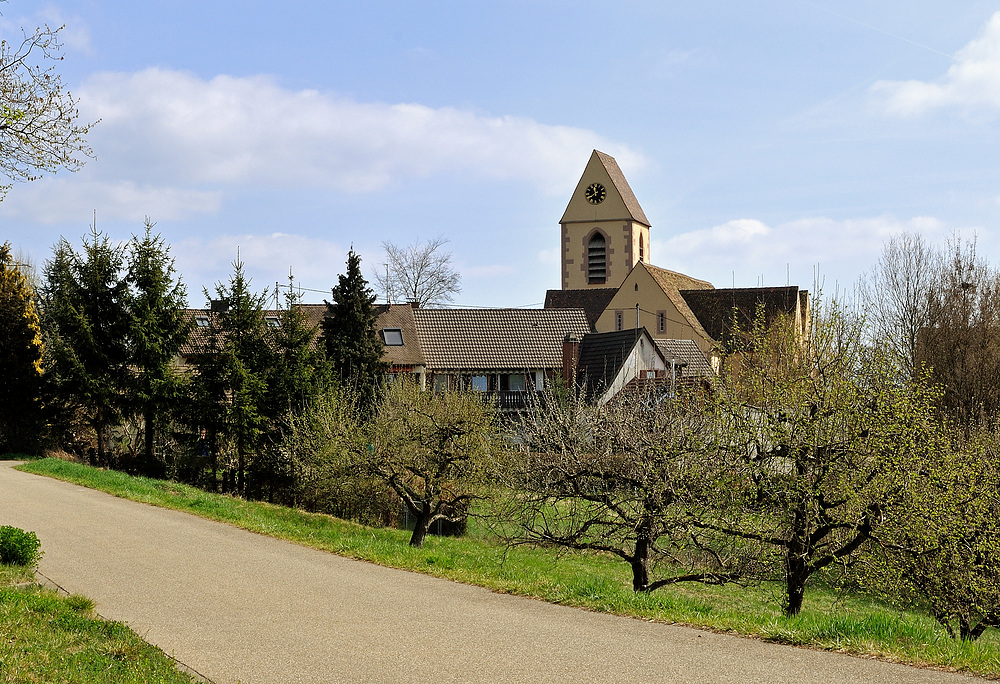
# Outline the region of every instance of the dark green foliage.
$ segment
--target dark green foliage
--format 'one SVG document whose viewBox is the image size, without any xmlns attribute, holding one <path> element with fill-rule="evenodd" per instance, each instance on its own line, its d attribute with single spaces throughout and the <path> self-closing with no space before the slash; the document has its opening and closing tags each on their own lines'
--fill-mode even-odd
<svg viewBox="0 0 1000 684">
<path fill-rule="evenodd" d="M 187 291 L 175 271 L 173 261 L 161 236 L 152 234 L 153 223 L 147 218 L 143 237 L 133 237 L 129 247 L 127 280 L 131 287 L 129 306 L 131 316 L 130 355 L 133 372 L 129 389 L 130 409 L 142 416 L 144 438 L 141 470 L 150 475 L 163 475 L 163 467 L 154 456 L 155 437 L 170 411 L 175 408 L 183 393 L 183 381 L 172 364 L 181 346 L 186 340 L 191 329 L 191 322 L 185 318 L 183 310 Z"/>
<path fill-rule="evenodd" d="M 374 327 L 377 315 L 374 305 L 375 295 L 362 275 L 361 268 L 361 258 L 352 249 L 348 254 L 346 274 L 340 275 L 338 285 L 332 289 L 332 302 L 327 302 L 327 314 L 322 323 L 324 346 L 335 378 L 342 386 L 349 387 L 356 397 L 357 407 L 363 416 L 370 416 L 378 400 L 379 393 L 389 369 L 388 364 L 382 360 L 384 349 L 383 343 Z"/>
<path fill-rule="evenodd" d="M 286 295 L 286 305 L 279 318 L 279 327 L 274 329 L 273 340 L 275 355 L 269 395 L 274 414 L 300 413 L 318 393 L 330 383 L 329 371 L 324 355 L 316 348 L 317 326 L 310 325 L 302 309 L 298 305 L 300 297 L 290 289 Z"/>
<path fill-rule="evenodd" d="M 228 284 L 216 284 L 216 301 L 223 303 L 219 311 L 212 314 L 206 340 L 195 356 L 197 374 L 192 382 L 191 414 L 188 419 L 197 432 L 204 432 L 201 446 L 210 456 L 212 463 L 212 487 L 216 486 L 216 469 L 223 468 L 223 490 L 241 494 L 245 493 L 248 461 L 264 444 L 268 424 L 267 405 L 268 379 L 275 359 L 264 317 L 265 293 L 258 294 L 251 291 L 242 260 L 233 262 L 234 270 Z"/>
<path fill-rule="evenodd" d="M 1 526 L 0 531 L 0 563 L 4 564 L 33 567 L 37 565 L 43 554 L 40 549 L 40 542 L 34 532 L 27 532 L 21 529 L 9 526 Z"/>
<path fill-rule="evenodd" d="M 0 387 L 0 451 L 31 450 L 37 445 L 42 426 L 42 340 L 39 319 L 35 306 L 33 289 L 20 267 L 14 260 L 9 242 L 0 246 L 0 367 L 3 377 Z"/>
<path fill-rule="evenodd" d="M 68 404 L 70 410 L 78 406 L 96 438 L 96 460 L 101 463 L 107 462 L 108 429 L 118 423 L 127 409 L 127 389 L 130 384 L 130 358 L 129 342 L 131 330 L 128 283 L 123 275 L 124 249 L 111 243 L 110 239 L 94 228 L 83 243 L 83 252 L 77 253 L 64 238 L 57 244 L 53 257 L 45 266 L 45 284 L 43 292 L 45 342 L 47 346 L 49 380 L 55 396 Z"/>
</svg>

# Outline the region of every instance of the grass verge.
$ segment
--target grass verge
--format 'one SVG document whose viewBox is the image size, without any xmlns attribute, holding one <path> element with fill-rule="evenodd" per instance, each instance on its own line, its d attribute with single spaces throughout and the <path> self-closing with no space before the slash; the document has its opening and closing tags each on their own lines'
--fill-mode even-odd
<svg viewBox="0 0 1000 684">
<path fill-rule="evenodd" d="M 79 596 L 63 596 L 34 584 L 34 575 L 30 569 L 18 566 L 0 565 L 0 680 L 7 682 L 62 682 L 76 684 L 191 684 L 197 680 L 177 669 L 174 662 L 159 649 L 145 642 L 124 624 L 94 617 L 92 600 Z"/>
<path fill-rule="evenodd" d="M 408 547 L 408 531 L 372 528 L 326 516 L 209 493 L 177 483 L 128 476 L 54 459 L 47 459 L 19 466 L 24 471 L 55 477 L 131 500 L 187 512 L 252 531 L 358 559 L 566 605 L 639 618 L 684 624 L 756 637 L 765 640 L 882 658 L 911 664 L 960 670 L 992 678 L 1000 678 L 1000 633 L 990 629 L 977 643 L 954 642 L 929 616 L 891 609 L 859 596 L 845 596 L 815 585 L 808 591 L 803 612 L 790 619 L 780 611 L 781 588 L 771 585 L 752 587 L 714 587 L 687 585 L 664 588 L 651 594 L 635 594 L 631 589 L 631 576 L 626 564 L 599 555 L 577 553 L 560 555 L 545 549 L 506 549 L 476 531 L 466 538 L 428 537 L 422 549 Z"/>
</svg>

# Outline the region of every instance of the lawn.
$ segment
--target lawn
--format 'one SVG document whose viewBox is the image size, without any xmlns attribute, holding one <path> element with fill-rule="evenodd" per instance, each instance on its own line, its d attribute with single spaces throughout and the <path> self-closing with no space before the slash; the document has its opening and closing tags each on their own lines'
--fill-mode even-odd
<svg viewBox="0 0 1000 684">
<path fill-rule="evenodd" d="M 93 602 L 82 596 L 63 596 L 35 584 L 32 570 L 23 567 L 0 565 L 0 682 L 60 682 L 76 684 L 191 684 L 197 680 L 177 669 L 174 662 L 159 649 L 145 642 L 124 624 L 100 619 L 93 614 Z"/>
<path fill-rule="evenodd" d="M 327 516 L 219 495 L 176 483 L 129 476 L 54 459 L 46 459 L 19 466 L 20 470 L 51 476 L 136 501 L 188 512 L 252 531 L 354 558 L 481 586 L 497 591 L 615 614 L 688 625 L 760 638 L 765 640 L 883 658 L 906 663 L 966 671 L 991 678 L 1000 678 L 1000 632 L 990 629 L 977 643 L 954 642 L 928 615 L 895 610 L 861 596 L 847 595 L 817 584 L 809 588 L 803 611 L 796 617 L 786 618 L 780 610 L 782 587 L 776 585 L 711 587 L 692 584 L 668 587 L 646 595 L 631 591 L 631 572 L 625 564 L 597 554 L 574 553 L 560 554 L 544 549 L 507 548 L 494 542 L 485 531 L 473 525 L 469 535 L 462 538 L 429 537 L 421 549 L 408 547 L 409 533 L 402 530 L 371 528 Z"/>
</svg>

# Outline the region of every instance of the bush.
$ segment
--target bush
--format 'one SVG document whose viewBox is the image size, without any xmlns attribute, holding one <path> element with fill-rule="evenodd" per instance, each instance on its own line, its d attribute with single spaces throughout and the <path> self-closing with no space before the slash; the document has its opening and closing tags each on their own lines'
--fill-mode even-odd
<svg viewBox="0 0 1000 684">
<path fill-rule="evenodd" d="M 0 531 L 0 563 L 10 565 L 33 567 L 37 565 L 43 554 L 40 550 L 40 542 L 34 532 L 27 532 L 21 529 L 9 526 L 1 526 Z"/>
</svg>

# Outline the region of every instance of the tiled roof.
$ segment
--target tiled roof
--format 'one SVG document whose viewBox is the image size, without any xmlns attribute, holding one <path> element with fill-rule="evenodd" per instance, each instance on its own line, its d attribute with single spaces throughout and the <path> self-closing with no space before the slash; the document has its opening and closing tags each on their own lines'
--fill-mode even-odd
<svg viewBox="0 0 1000 684">
<path fill-rule="evenodd" d="M 596 330 L 596 323 L 617 292 L 618 288 L 593 288 L 589 289 L 547 290 L 546 295 L 544 309 L 559 309 L 582 308 L 585 313 L 592 330 Z"/>
<path fill-rule="evenodd" d="M 562 368 L 562 342 L 567 333 L 583 335 L 590 331 L 590 327 L 583 309 L 417 309 L 412 312 L 428 370 L 469 370 L 492 371 Z"/>
<path fill-rule="evenodd" d="M 593 150 L 604 166 L 617 190 L 620 194 L 633 220 L 649 226 L 650 224 L 636 198 L 623 173 L 614 158 L 599 151 Z"/>
<path fill-rule="evenodd" d="M 686 275 L 640 262 L 635 268 L 644 267 L 678 311 L 697 334 L 704 334 L 711 337 L 703 328 L 702 324 L 680 292 L 681 289 L 696 291 L 710 291 L 714 288 L 709 282 L 696 279 Z"/>
<path fill-rule="evenodd" d="M 385 328 L 395 328 L 401 331 L 403 346 L 386 345 L 383 359 L 395 366 L 404 366 L 423 365 L 425 362 L 416 328 L 413 306 L 407 304 L 400 304 L 381 307 L 382 311 L 376 321 L 376 330 L 381 337 Z"/>
<path fill-rule="evenodd" d="M 709 376 L 715 374 L 707 358 L 694 341 L 683 339 L 654 339 L 669 368 L 671 358 L 687 364 L 680 375 L 685 376 Z"/>
<path fill-rule="evenodd" d="M 305 314 L 305 326 L 315 328 L 314 337 L 314 343 L 319 343 L 321 332 L 319 326 L 325 314 L 326 308 L 324 304 L 299 304 L 294 305 Z M 209 328 L 196 325 L 192 329 L 187 341 L 179 350 L 182 355 L 187 356 L 197 353 L 209 342 Z M 211 318 L 214 314 L 208 309 L 184 309 L 184 315 L 189 320 L 195 320 L 199 318 Z M 282 316 L 284 310 L 263 310 L 263 318 L 267 319 Z"/>
<path fill-rule="evenodd" d="M 577 366 L 577 375 L 581 382 L 585 382 L 587 396 L 593 396 L 602 392 L 611 385 L 637 341 L 646 332 L 644 328 L 640 328 L 604 333 L 594 333 L 584 336 L 579 349 L 579 358 Z"/>
<path fill-rule="evenodd" d="M 682 290 L 680 293 L 707 333 L 718 342 L 728 343 L 735 322 L 745 329 L 753 325 L 759 306 L 763 307 L 764 321 L 766 325 L 770 325 L 778 315 L 795 315 L 801 292 L 797 286 L 750 288 L 734 288 L 710 290 L 694 289 Z"/>
<path fill-rule="evenodd" d="M 687 275 L 658 267 L 648 264 L 644 264 L 646 268 L 657 283 L 665 290 L 669 287 L 679 290 L 710 290 L 714 287 L 710 282 L 697 279 Z"/>
</svg>

